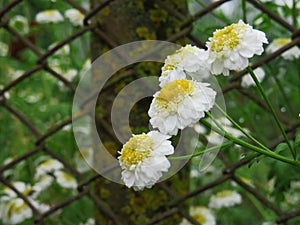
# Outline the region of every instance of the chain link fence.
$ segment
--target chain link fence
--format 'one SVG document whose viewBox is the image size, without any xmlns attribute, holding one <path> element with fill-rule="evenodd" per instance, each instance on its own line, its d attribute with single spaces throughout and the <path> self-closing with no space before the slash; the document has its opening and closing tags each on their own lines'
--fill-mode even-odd
<svg viewBox="0 0 300 225">
<path fill-rule="evenodd" d="M 80 204 L 93 205 L 90 207 L 105 213 L 115 224 L 122 224 L 122 218 L 119 218 L 118 213 L 109 208 L 109 203 L 105 202 L 95 194 L 93 184 L 101 175 L 90 173 L 86 174 L 79 171 L 70 160 L 70 156 L 57 149 L 65 143 L 55 144 L 48 144 L 49 139 L 53 143 L 64 140 L 55 137 L 57 133 L 64 132 L 64 128 L 72 123 L 71 116 L 48 121 L 44 118 L 37 118 L 40 114 L 31 115 L 27 112 L 23 112 L 22 107 L 14 104 L 14 96 L 6 96 L 11 90 L 18 89 L 21 83 L 25 82 L 29 85 L 36 80 L 32 79 L 36 73 L 43 71 L 60 82 L 61 87 L 69 89 L 65 93 L 71 98 L 76 89 L 76 83 L 69 80 L 64 75 L 59 73 L 49 64 L 48 60 L 65 46 L 75 41 L 86 34 L 93 32 L 106 44 L 112 47 L 116 47 L 115 43 L 102 31 L 100 26 L 89 22 L 93 17 L 106 8 L 113 0 L 102 1 L 94 8 L 87 10 L 76 1 L 68 0 L 63 1 L 84 14 L 83 26 L 77 29 L 70 35 L 66 37 L 62 34 L 63 39 L 58 42 L 51 48 L 45 52 L 38 48 L 36 40 L 29 36 L 21 33 L 10 25 L 10 12 L 19 7 L 25 7 L 28 1 L 18 0 L 13 0 L 9 2 L 4 1 L 0 10 L 0 26 L 13 41 L 11 45 L 15 47 L 10 53 L 11 61 L 19 61 L 17 53 L 25 49 L 34 55 L 36 63 L 16 78 L 5 83 L 0 90 L 0 102 L 1 114 L 11 115 L 10 122 L 26 128 L 22 133 L 29 138 L 23 142 L 23 148 L 21 155 L 17 149 L 3 155 L 7 156 L 15 153 L 16 157 L 4 164 L 2 159 L 0 169 L 0 181 L 3 185 L 8 187 L 29 206 L 33 213 L 30 223 L 39 224 L 48 224 L 52 217 L 57 214 L 63 209 L 69 210 L 73 204 L 84 199 Z M 67 171 L 75 177 L 78 182 L 77 191 L 67 194 L 64 200 L 51 204 L 50 208 L 43 212 L 23 193 L 15 187 L 7 171 L 14 170 L 19 165 L 25 162 L 30 167 L 34 164 L 32 159 L 42 155 L 46 155 L 59 161 Z M 191 191 L 181 196 L 173 196 L 173 200 L 163 209 L 163 213 L 158 216 L 154 215 L 152 219 L 145 224 L 149 225 L 156 224 L 173 215 L 179 214 L 193 224 L 199 224 L 195 219 L 180 210 L 180 205 L 187 201 L 203 195 L 209 190 L 213 189 L 226 182 L 234 182 L 246 193 L 253 197 L 257 203 L 262 207 L 271 211 L 277 216 L 276 224 L 287 224 L 300 215 L 300 208 L 289 211 L 285 211 L 257 188 L 239 176 L 237 171 L 241 168 L 246 167 L 256 159 L 258 155 L 252 155 L 238 161 L 233 161 L 221 151 L 217 156 L 223 165 L 222 174 L 217 178 L 205 184 L 193 187 Z M 186 17 L 163 1 L 158 1 L 157 4 L 171 16 L 183 22 L 180 31 L 169 36 L 167 40 L 174 42 L 183 38 L 187 38 L 198 47 L 205 48 L 204 38 L 197 34 L 197 26 L 201 26 L 207 22 L 207 15 L 214 16 L 214 12 L 229 0 L 221 0 L 208 4 L 203 4 L 193 15 Z M 280 27 L 288 32 L 292 41 L 271 54 L 266 54 L 251 65 L 252 69 L 265 65 L 279 57 L 285 52 L 295 46 L 300 46 L 300 30 L 295 27 L 259 1 L 253 0 L 242 1 L 242 6 L 246 5 L 254 10 L 259 11 L 267 18 L 273 21 L 275 28 Z M 241 71 L 234 74 L 227 85 L 222 88 L 223 93 L 226 97 L 232 93 L 239 94 L 257 105 L 264 111 L 269 112 L 267 105 L 252 92 L 240 86 L 240 80 L 247 72 Z M 294 122 L 281 114 L 280 118 L 290 139 L 295 139 L 296 131 L 300 124 L 299 120 Z M 19 139 L 17 131 L 14 137 L 7 136 L 3 126 L 1 136 L 1 143 L 6 144 L 8 139 Z M 282 136 L 269 142 L 268 148 L 273 149 L 285 140 Z M 157 185 L 169 195 L 173 195 L 172 190 L 162 184 Z M 48 129 L 38 129 L 40 123 L 49 124 Z M 48 102 L 52 107 L 60 106 L 59 102 L 53 103 Z M 68 224 L 62 221 L 57 224 Z M 51 90 L 54 95 L 56 90 Z M 58 222 L 60 217 L 56 218 Z"/>
</svg>

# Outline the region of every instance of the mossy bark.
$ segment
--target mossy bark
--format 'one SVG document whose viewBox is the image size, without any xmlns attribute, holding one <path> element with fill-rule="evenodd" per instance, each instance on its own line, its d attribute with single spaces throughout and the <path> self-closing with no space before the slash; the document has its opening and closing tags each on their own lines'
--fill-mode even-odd
<svg viewBox="0 0 300 225">
<path fill-rule="evenodd" d="M 151 39 L 154 40 L 165 40 L 180 30 L 180 21 L 159 6 L 156 1 L 144 0 L 114 0 L 94 17 L 92 22 L 98 24 L 102 32 L 110 39 L 112 43 L 119 45 L 139 40 Z M 169 194 L 160 185 L 156 185 L 151 189 L 137 192 L 122 185 L 111 182 L 102 178 L 96 181 L 95 186 L 96 195 L 100 197 L 117 216 L 122 225 L 144 224 L 168 210 L 166 206 L 175 196 L 179 196 L 188 192 L 189 188 L 189 167 L 185 166 L 179 173 L 161 184 L 169 188 Z M 97 107 L 97 116 L 96 121 L 106 121 L 109 123 L 112 102 L 118 91 L 129 82 L 138 77 L 130 76 L 110 88 L 110 90 L 100 94 L 101 102 Z M 131 125 L 135 131 L 147 131 L 148 118 L 147 113 L 151 99 L 147 99 L 136 104 L 130 117 L 132 118 Z M 93 60 L 111 48 L 108 43 L 101 38 L 97 33 L 93 33 L 91 39 L 91 51 Z M 103 128 L 100 124 L 97 129 L 101 130 L 100 137 L 110 152 L 115 156 L 122 146 L 112 135 L 109 131 L 103 132 Z M 144 74 L 151 76 L 160 74 L 161 64 L 147 62 L 138 65 L 138 70 L 144 71 Z M 110 217 L 99 209 L 97 209 L 95 215 L 97 225 L 114 225 L 115 223 Z M 187 15 L 187 9 L 186 0 L 165 0 L 167 4 L 183 14 Z M 182 217 L 178 213 L 170 217 L 155 224 L 166 225 L 175 225 L 180 223 Z M 91 0 L 91 6 L 93 7 L 101 3 L 99 0 Z M 181 205 L 182 209 L 188 211 L 187 205 Z M 126 72 L 126 67 L 123 71 L 119 71 L 118 76 L 122 73 Z M 185 39 L 181 39 L 181 44 L 185 43 Z M 174 195 L 169 195 L 171 191 Z"/>
</svg>

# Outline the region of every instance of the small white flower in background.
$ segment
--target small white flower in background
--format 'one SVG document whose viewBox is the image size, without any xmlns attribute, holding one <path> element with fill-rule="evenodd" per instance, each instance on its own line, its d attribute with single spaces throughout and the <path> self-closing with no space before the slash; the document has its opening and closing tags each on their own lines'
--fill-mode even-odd
<svg viewBox="0 0 300 225">
<path fill-rule="evenodd" d="M 70 69 L 68 70 L 62 74 L 67 80 L 71 81 L 77 76 L 78 72 L 76 69 Z"/>
<path fill-rule="evenodd" d="M 46 175 L 50 173 L 52 173 L 61 169 L 64 168 L 63 164 L 57 160 L 55 159 L 48 159 L 40 163 L 36 169 L 35 179 L 36 177 L 37 181 L 41 176 Z"/>
<path fill-rule="evenodd" d="M 47 10 L 40 12 L 36 15 L 35 20 L 39 23 L 57 23 L 63 21 L 64 19 L 62 15 L 58 10 L 50 9 L 48 10 Z"/>
<path fill-rule="evenodd" d="M 55 178 L 56 176 L 56 181 L 60 186 L 65 188 L 76 189 L 77 187 L 77 183 L 76 179 L 69 174 L 59 170 L 58 170 L 54 172 Z"/>
<path fill-rule="evenodd" d="M 224 190 L 224 191 L 219 192 L 214 195 L 211 196 L 209 203 L 209 207 L 211 208 L 215 208 L 230 207 L 241 203 L 242 202 L 242 198 L 240 194 L 235 191 L 228 190 Z"/>
<path fill-rule="evenodd" d="M 81 223 L 78 225 L 95 225 L 95 219 L 94 218 L 89 218 L 85 223 Z"/>
<path fill-rule="evenodd" d="M 243 137 L 244 135 L 241 131 L 234 127 L 230 120 L 229 120 L 225 117 L 219 117 L 221 118 L 217 118 L 216 120 L 218 123 L 224 130 L 232 135 L 237 138 Z M 223 143 L 224 137 L 216 132 L 212 130 L 206 135 L 206 137 L 209 143 L 216 145 L 219 145 Z M 198 123 L 195 129 L 195 125 L 194 124 L 194 128 L 197 133 L 197 129 L 201 134 L 206 134 L 207 130 L 204 126 L 199 123 Z M 207 119 L 213 126 L 217 126 L 211 119 Z M 242 128 L 246 131 L 248 130 L 246 128 Z"/>
<path fill-rule="evenodd" d="M 14 16 L 14 17 L 10 19 L 9 24 L 12 27 L 22 34 L 28 34 L 29 30 L 29 24 L 27 18 L 21 15 L 18 15 Z"/>
<path fill-rule="evenodd" d="M 268 53 L 272 53 L 276 51 L 286 45 L 290 43 L 291 41 L 291 39 L 289 38 L 277 38 L 279 39 L 274 39 L 266 49 L 267 54 Z M 298 58 L 300 55 L 300 50 L 298 46 L 295 46 L 291 48 L 282 53 L 281 55 L 284 59 L 288 60 L 292 60 Z"/>
<path fill-rule="evenodd" d="M 8 75 L 12 77 L 12 79 L 17 79 L 18 78 L 25 73 L 24 71 L 20 70 L 11 70 Z"/>
<path fill-rule="evenodd" d="M 293 4 L 294 0 L 260 0 L 263 2 L 272 2 L 279 6 L 286 6 L 290 8 L 293 8 Z M 297 2 L 296 0 L 296 8 L 300 8 L 300 2 Z"/>
<path fill-rule="evenodd" d="M 263 47 L 263 43 L 268 43 L 267 39 L 264 32 L 254 29 L 249 25 L 240 20 L 237 24 L 233 24 L 222 29 L 217 30 L 213 33 L 213 37 L 210 37 L 208 42 L 206 43 L 208 50 L 208 64 L 210 65 L 210 69 L 211 73 L 216 75 L 221 74 L 228 76 L 230 70 L 241 70 L 246 68 L 250 62 L 247 60 L 255 55 L 261 55 L 264 50 Z"/>
<path fill-rule="evenodd" d="M 161 133 L 166 134 L 172 135 L 176 135 L 179 129 L 183 129 L 189 126 L 193 126 L 199 119 L 205 116 L 205 112 L 209 111 L 213 107 L 215 100 L 216 93 L 213 89 L 209 88 L 209 84 L 203 83 L 198 82 L 190 80 L 176 80 L 167 84 L 159 91 L 154 94 L 154 98 L 150 106 L 148 113 L 151 119 L 150 120 L 151 125 L 155 128 L 158 128 Z"/>
<path fill-rule="evenodd" d="M 14 191 L 8 187 L 4 187 L 3 192 L 2 190 L 3 195 L 0 199 L 0 217 L 5 224 L 17 224 L 22 222 L 27 219 L 31 218 L 33 214 L 31 208 L 27 205 L 23 199 L 18 197 Z M 38 195 L 35 189 L 30 185 L 23 182 L 18 181 L 11 184 L 21 193 L 28 199 L 35 208 L 41 212 L 44 212 L 50 208 L 47 205 L 38 203 L 35 199 Z"/>
<path fill-rule="evenodd" d="M 83 21 L 85 17 L 84 14 L 82 14 L 79 10 L 75 9 L 68 9 L 67 11 L 66 9 L 64 16 L 65 14 L 65 17 L 69 19 L 71 23 L 75 26 L 81 26 L 83 25 Z"/>
<path fill-rule="evenodd" d="M 54 55 L 69 55 L 70 51 L 70 46 L 67 44 L 64 45 L 54 52 Z M 50 50 L 55 47 L 58 43 L 59 42 L 54 42 L 56 43 L 52 43 L 48 48 L 48 50 Z"/>
<path fill-rule="evenodd" d="M 88 166 L 93 164 L 93 150 L 94 149 L 86 147 L 88 148 L 81 149 L 80 152 L 78 150 L 75 154 L 74 160 L 76 165 L 76 169 L 80 172 L 83 173 L 91 170 L 91 168 L 92 167 Z"/>
<path fill-rule="evenodd" d="M 124 144 L 119 157 L 118 157 L 120 165 L 122 169 L 122 179 L 127 187 L 132 187 L 136 190 L 142 190 L 146 187 L 147 188 L 151 188 L 161 177 L 163 172 L 167 172 L 170 166 L 170 163 L 166 157 L 166 155 L 174 154 L 174 149 L 169 140 L 170 136 L 161 134 L 157 131 L 151 131 L 146 134 L 133 135 L 128 142 Z"/>
<path fill-rule="evenodd" d="M 38 192 L 40 192 L 46 189 L 53 183 L 54 179 L 51 175 L 50 175 L 44 174 L 46 175 L 41 175 L 35 184 L 34 183 L 33 189 Z"/>
<path fill-rule="evenodd" d="M 10 201 L 0 203 L 0 217 L 2 220 L 4 224 L 17 224 L 23 222 L 23 221 L 32 217 L 32 211 L 29 207 L 24 201 L 24 200 L 20 198 L 17 198 Z"/>
<path fill-rule="evenodd" d="M 241 86 L 247 88 L 251 86 L 255 86 L 256 85 L 254 80 L 252 78 L 250 74 L 248 73 L 242 77 Z M 263 78 L 264 80 L 265 74 L 264 70 L 260 67 L 257 68 L 253 71 L 257 78 L 259 82 L 262 82 Z"/>
<path fill-rule="evenodd" d="M 291 181 L 290 186 L 292 191 L 293 190 L 298 190 L 296 189 L 300 190 L 300 181 Z"/>
<path fill-rule="evenodd" d="M 207 131 L 206 127 L 205 127 L 198 122 L 196 124 L 195 123 L 193 127 L 195 131 L 196 132 L 199 134 L 205 134 Z"/>
<path fill-rule="evenodd" d="M 211 144 L 217 145 L 221 145 L 223 143 L 224 137 L 216 132 L 212 130 L 211 130 L 209 134 L 207 136 L 207 141 Z"/>
<path fill-rule="evenodd" d="M 206 63 L 205 59 L 206 51 L 195 46 L 187 45 L 177 50 L 174 54 L 167 56 L 164 66 L 162 68 L 162 73 L 159 78 L 160 84 L 160 88 L 171 82 L 175 80 L 182 80 L 187 79 L 187 75 L 188 75 L 199 81 L 201 81 L 206 78 L 209 77 L 210 73 L 208 69 L 208 65 Z"/>
<path fill-rule="evenodd" d="M 89 59 L 85 60 L 84 64 L 83 64 L 79 74 L 81 76 L 79 77 L 83 77 L 87 72 L 92 72 L 90 71 L 91 67 L 91 61 L 92 60 Z"/>
<path fill-rule="evenodd" d="M 195 206 L 197 207 L 192 207 L 190 210 L 190 216 L 200 224 L 203 225 L 216 225 L 216 221 L 215 217 L 211 211 L 207 208 L 202 206 Z M 184 218 L 180 225 L 193 225 L 188 220 Z"/>
<path fill-rule="evenodd" d="M 21 193 L 26 196 L 31 196 L 34 192 L 33 188 L 28 184 L 23 183 L 25 182 L 18 181 L 17 182 L 13 182 L 12 185 L 17 190 Z M 2 191 L 4 195 L 0 198 L 2 200 L 9 200 L 17 197 L 17 195 L 13 190 L 6 186 L 5 186 Z"/>
<path fill-rule="evenodd" d="M 268 222 L 263 222 L 262 225 L 276 225 L 277 223 L 270 221 L 266 221 Z"/>
<path fill-rule="evenodd" d="M 7 56 L 8 54 L 9 48 L 7 44 L 3 42 L 0 42 L 0 56 Z"/>
</svg>

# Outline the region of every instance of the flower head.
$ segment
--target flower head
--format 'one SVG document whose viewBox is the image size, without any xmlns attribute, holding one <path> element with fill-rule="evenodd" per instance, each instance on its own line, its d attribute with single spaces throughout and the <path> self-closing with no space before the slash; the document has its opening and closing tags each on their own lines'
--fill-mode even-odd
<svg viewBox="0 0 300 225">
<path fill-rule="evenodd" d="M 39 23 L 57 23 L 63 21 L 64 19 L 60 12 L 58 10 L 50 9 L 51 10 L 46 10 L 38 13 L 36 16 L 36 21 Z"/>
<path fill-rule="evenodd" d="M 83 24 L 84 17 L 85 17 L 79 10 L 75 9 L 69 9 L 65 11 L 65 17 L 67 17 L 74 26 L 82 26 Z"/>
<path fill-rule="evenodd" d="M 88 171 L 92 169 L 90 168 L 92 167 L 88 166 L 93 164 L 93 149 L 91 148 L 83 148 L 85 149 L 81 149 L 79 153 L 79 151 L 76 152 L 74 159 L 76 166 L 76 168 L 78 171 L 83 173 Z"/>
<path fill-rule="evenodd" d="M 280 38 L 273 40 L 270 44 L 266 49 L 267 53 L 271 53 L 276 51 L 282 47 L 290 43 L 291 41 L 291 39 L 289 38 Z M 281 55 L 284 59 L 288 60 L 292 60 L 298 58 L 300 55 L 300 50 L 298 46 L 295 46 L 291 48 L 282 53 Z"/>
<path fill-rule="evenodd" d="M 220 192 L 210 197 L 209 207 L 212 208 L 217 208 L 235 206 L 233 205 L 239 204 L 242 202 L 242 198 L 240 194 L 235 191 L 227 190 L 225 190 Z"/>
<path fill-rule="evenodd" d="M 174 153 L 174 149 L 170 141 L 166 140 L 171 136 L 161 134 L 157 131 L 150 131 L 149 133 L 136 135 L 130 138 L 128 142 L 124 144 L 119 157 L 118 157 L 120 165 L 122 169 L 122 179 L 127 187 L 132 187 L 136 190 L 142 190 L 146 187 L 149 188 L 153 186 L 161 177 L 163 172 L 167 172 L 170 166 L 170 163 L 166 157 L 166 156 Z"/>
<path fill-rule="evenodd" d="M 36 170 L 35 178 L 38 179 L 42 176 L 47 174 L 52 173 L 63 168 L 64 167 L 62 163 L 55 159 L 48 159 L 39 164 Z"/>
<path fill-rule="evenodd" d="M 166 58 L 164 66 L 162 68 L 162 73 L 159 79 L 160 83 L 160 87 L 166 86 L 166 84 L 175 80 L 182 80 L 187 78 L 187 74 L 199 81 L 201 81 L 206 78 L 210 75 L 205 59 L 206 52 L 202 49 L 195 46 L 187 45 L 179 49 L 174 54 L 170 55 Z"/>
<path fill-rule="evenodd" d="M 205 116 L 205 112 L 206 112 L 212 108 L 214 104 L 216 93 L 215 91 L 208 87 L 208 84 L 198 82 L 190 80 L 176 80 L 169 83 L 162 88 L 159 92 L 155 93 L 154 98 L 149 109 L 148 113 L 151 118 L 150 121 L 151 125 L 155 128 L 158 128 L 161 133 L 172 135 L 176 135 L 179 129 L 184 129 L 185 127 L 192 126 L 201 118 Z"/>
<path fill-rule="evenodd" d="M 20 223 L 29 218 L 33 216 L 32 210 L 24 200 L 17 195 L 12 189 L 8 187 L 4 187 L 3 191 L 2 191 L 4 195 L 0 198 L 0 217 L 5 224 L 16 224 Z M 38 203 L 35 199 L 37 196 L 36 190 L 30 185 L 23 182 L 17 181 L 19 182 L 13 182 L 12 184 L 16 190 L 23 194 L 32 205 L 41 212 L 43 212 L 49 209 L 49 206 L 42 204 Z"/>
<path fill-rule="evenodd" d="M 54 172 L 55 178 L 56 176 L 56 181 L 61 187 L 75 189 L 77 188 L 77 183 L 76 179 L 69 174 L 59 170 L 58 170 Z"/>
<path fill-rule="evenodd" d="M 59 49 L 55 51 L 53 55 L 68 55 L 70 52 L 70 47 L 67 43 L 66 45 L 64 45 Z M 50 50 L 55 47 L 58 43 L 59 42 L 55 42 L 51 44 L 48 48 L 48 50 Z"/>
<path fill-rule="evenodd" d="M 203 225 L 215 225 L 216 223 L 215 217 L 209 209 L 205 207 L 201 206 L 195 206 L 197 207 L 192 207 L 190 211 L 190 216 L 200 224 Z M 191 224 L 187 219 L 183 219 L 183 221 L 179 224 L 182 225 L 191 225 Z"/>
<path fill-rule="evenodd" d="M 12 200 L 7 202 L 1 202 L 0 205 L 0 217 L 5 224 L 17 224 L 23 222 L 23 221 L 32 217 L 32 211 L 29 206 L 25 203 L 23 199 L 19 198 L 16 198 Z"/>
<path fill-rule="evenodd" d="M 241 86 L 246 88 L 251 86 L 255 86 L 256 85 L 254 80 L 252 78 L 250 74 L 249 73 L 247 74 L 242 77 Z M 265 74 L 264 70 L 260 67 L 259 67 L 255 69 L 254 72 L 259 82 L 260 82 L 264 79 L 265 75 Z"/>
<path fill-rule="evenodd" d="M 27 18 L 21 15 L 18 15 L 14 16 L 11 20 L 10 18 L 9 25 L 15 29 L 19 32 L 23 34 L 27 34 L 29 31 L 29 24 Z"/>
<path fill-rule="evenodd" d="M 9 47 L 6 43 L 2 42 L 0 42 L 0 56 L 7 56 L 9 51 Z"/>
<path fill-rule="evenodd" d="M 220 30 L 216 30 L 213 34 L 213 37 L 210 37 L 207 43 L 208 53 L 208 62 L 210 66 L 211 73 L 216 74 L 222 74 L 228 77 L 229 73 L 229 70 L 241 70 L 246 68 L 250 62 L 247 60 L 255 55 L 261 55 L 263 51 L 263 43 L 268 43 L 267 39 L 262 31 L 256 30 L 249 25 L 240 20 L 237 24 L 233 24 L 224 28 Z"/>
</svg>

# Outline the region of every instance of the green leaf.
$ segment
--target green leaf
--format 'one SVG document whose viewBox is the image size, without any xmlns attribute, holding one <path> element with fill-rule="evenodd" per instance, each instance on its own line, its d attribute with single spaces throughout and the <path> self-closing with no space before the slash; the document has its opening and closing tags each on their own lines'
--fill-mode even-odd
<svg viewBox="0 0 300 225">
<path fill-rule="evenodd" d="M 287 143 L 281 143 L 278 145 L 277 146 L 274 151 L 274 152 L 278 154 L 283 151 L 287 149 L 288 147 Z"/>
</svg>

